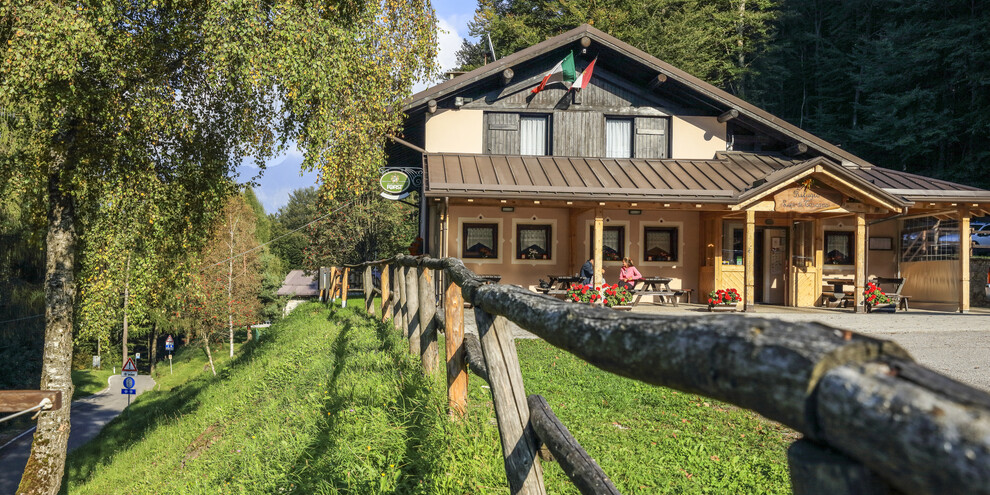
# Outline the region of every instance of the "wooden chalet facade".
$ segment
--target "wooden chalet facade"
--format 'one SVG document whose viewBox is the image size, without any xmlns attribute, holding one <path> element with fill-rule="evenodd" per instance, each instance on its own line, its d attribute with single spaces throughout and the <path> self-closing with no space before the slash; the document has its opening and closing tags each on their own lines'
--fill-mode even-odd
<svg viewBox="0 0 990 495">
<path fill-rule="evenodd" d="M 550 274 L 573 275 L 590 256 L 603 261 L 606 281 L 617 281 L 622 256 L 632 258 L 644 276 L 672 277 L 671 288 L 693 288 L 702 298 L 712 289 L 738 288 L 748 309 L 756 303 L 809 306 L 823 303 L 823 289 L 839 281 L 855 289 L 856 309 L 861 310 L 863 288 L 870 277 L 904 277 L 903 294 L 913 296 L 912 303 L 937 303 L 969 310 L 969 217 L 990 211 L 990 191 L 881 168 L 585 24 L 570 31 L 414 95 L 404 105 L 407 118 L 403 137 L 389 148 L 389 167 L 423 170 L 423 235 L 430 255 L 459 257 L 476 273 L 501 275 L 502 282 L 530 286 Z M 589 86 L 576 92 L 557 82 L 534 95 L 531 91 L 566 54 L 573 53 L 578 73 L 598 57 Z"/>
</svg>

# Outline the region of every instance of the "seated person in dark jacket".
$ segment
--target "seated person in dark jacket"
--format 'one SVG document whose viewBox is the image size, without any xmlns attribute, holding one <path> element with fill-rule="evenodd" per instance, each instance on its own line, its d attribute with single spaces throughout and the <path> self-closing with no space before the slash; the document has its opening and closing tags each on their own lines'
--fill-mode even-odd
<svg viewBox="0 0 990 495">
<path fill-rule="evenodd" d="M 583 264 L 578 275 L 582 279 L 581 283 L 585 285 L 591 285 L 594 274 L 594 269 L 593 258 L 590 258 Z"/>
</svg>

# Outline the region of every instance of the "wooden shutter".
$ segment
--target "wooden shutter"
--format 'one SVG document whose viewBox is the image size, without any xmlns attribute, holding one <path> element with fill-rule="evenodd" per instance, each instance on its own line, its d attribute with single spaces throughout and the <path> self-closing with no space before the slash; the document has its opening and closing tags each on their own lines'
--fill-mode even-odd
<svg viewBox="0 0 990 495">
<path fill-rule="evenodd" d="M 637 158 L 669 158 L 668 147 L 669 140 L 668 129 L 668 125 L 669 119 L 665 117 L 636 117 L 634 124 L 635 129 L 634 148 L 634 152 L 633 156 Z"/>
<path fill-rule="evenodd" d="M 486 136 L 485 134 L 487 154 L 517 155 L 520 151 L 519 132 L 519 114 L 513 113 L 486 113 L 485 118 Z"/>
</svg>

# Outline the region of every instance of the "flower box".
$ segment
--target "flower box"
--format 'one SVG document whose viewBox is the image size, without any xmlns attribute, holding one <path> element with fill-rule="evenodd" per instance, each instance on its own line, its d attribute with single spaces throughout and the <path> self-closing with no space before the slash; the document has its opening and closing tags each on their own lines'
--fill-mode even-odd
<svg viewBox="0 0 990 495">
<path fill-rule="evenodd" d="M 885 303 L 876 305 L 866 304 L 866 313 L 892 313 L 896 312 L 897 307 L 897 303 Z"/>
<path fill-rule="evenodd" d="M 733 312 L 737 311 L 737 304 L 732 304 L 730 305 L 710 305 L 708 308 L 709 312 Z"/>
<path fill-rule="evenodd" d="M 731 312 L 736 311 L 737 305 L 742 299 L 737 290 L 733 288 L 723 290 L 713 290 L 708 295 L 708 307 L 710 312 Z"/>
</svg>

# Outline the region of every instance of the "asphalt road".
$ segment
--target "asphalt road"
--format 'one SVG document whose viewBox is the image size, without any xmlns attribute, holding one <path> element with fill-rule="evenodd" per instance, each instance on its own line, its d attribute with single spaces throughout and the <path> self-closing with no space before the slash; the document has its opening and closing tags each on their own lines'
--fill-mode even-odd
<svg viewBox="0 0 990 495">
<path fill-rule="evenodd" d="M 69 451 L 84 444 L 96 436 L 105 425 L 125 409 L 128 403 L 127 396 L 120 393 L 122 387 L 122 376 L 113 374 L 108 381 L 110 386 L 101 392 L 85 398 L 76 400 L 71 403 L 70 434 L 68 445 Z M 0 495 L 14 495 L 28 458 L 33 435 L 33 429 L 28 433 L 0 448 Z M 135 386 L 136 393 L 131 399 L 156 385 L 149 375 L 138 375 Z"/>
</svg>

